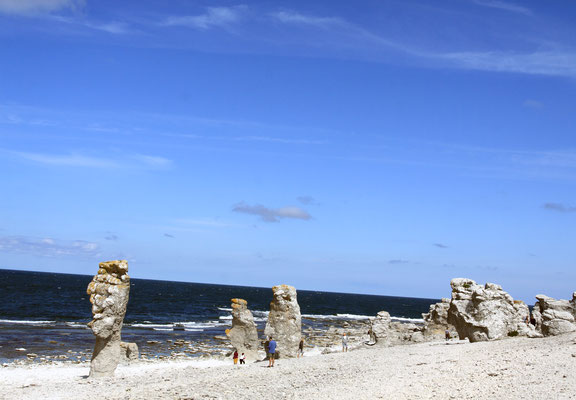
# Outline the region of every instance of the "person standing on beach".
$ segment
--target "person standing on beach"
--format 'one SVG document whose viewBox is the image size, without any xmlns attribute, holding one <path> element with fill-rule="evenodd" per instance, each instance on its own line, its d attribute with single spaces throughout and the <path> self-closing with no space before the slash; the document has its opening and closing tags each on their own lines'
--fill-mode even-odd
<svg viewBox="0 0 576 400">
<path fill-rule="evenodd" d="M 241 357 L 240 358 L 240 364 L 245 364 L 245 362 L 246 358 L 245 353 L 242 353 Z"/>
<path fill-rule="evenodd" d="M 274 367 L 275 356 L 277 344 L 275 340 L 274 340 L 271 336 L 270 339 L 268 347 L 269 359 L 269 363 L 268 367 Z"/>
<path fill-rule="evenodd" d="M 342 350 L 343 352 L 347 352 L 348 350 L 348 338 L 346 333 L 343 333 L 342 340 Z"/>
<path fill-rule="evenodd" d="M 304 345 L 304 337 L 302 337 L 299 344 L 299 350 L 298 348 L 297 358 L 303 357 Z"/>
<path fill-rule="evenodd" d="M 449 329 L 446 329 L 445 332 L 445 340 L 447 341 L 451 339 L 451 334 Z"/>
<path fill-rule="evenodd" d="M 235 366 L 238 362 L 238 356 L 239 358 L 238 353 L 236 349 L 233 355 L 233 360 Z"/>
</svg>

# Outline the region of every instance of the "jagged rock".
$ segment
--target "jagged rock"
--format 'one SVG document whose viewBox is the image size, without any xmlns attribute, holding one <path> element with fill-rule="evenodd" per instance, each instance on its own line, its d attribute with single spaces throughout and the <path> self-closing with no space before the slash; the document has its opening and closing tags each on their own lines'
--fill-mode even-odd
<svg viewBox="0 0 576 400">
<path fill-rule="evenodd" d="M 389 312 L 384 311 L 380 311 L 375 318 L 371 319 L 371 327 L 369 331 L 370 338 L 371 340 L 370 345 L 377 344 L 380 346 L 389 346 L 403 344 L 407 344 L 411 342 L 421 342 L 425 340 L 425 338 L 422 333 L 423 327 L 415 324 L 410 323 L 392 322 Z"/>
<path fill-rule="evenodd" d="M 279 285 L 272 288 L 273 294 L 273 299 L 270 305 L 270 310 L 264 333 L 267 336 L 272 336 L 277 343 L 277 347 L 280 357 L 296 357 L 301 336 L 301 317 L 300 308 L 297 301 L 297 293 L 294 287 L 287 285 Z"/>
<path fill-rule="evenodd" d="M 537 302 L 535 304 L 532 314 L 536 324 L 536 329 L 546 336 L 553 336 L 565 333 L 576 331 L 576 291 L 571 301 L 565 300 L 556 300 L 544 295 L 536 295 Z"/>
<path fill-rule="evenodd" d="M 425 314 L 421 314 L 426 324 L 445 326 L 449 325 L 448 324 L 448 312 L 450 305 L 450 299 L 446 298 L 442 298 L 441 302 L 430 305 L 429 312 Z"/>
<path fill-rule="evenodd" d="M 128 269 L 127 261 L 123 260 L 100 262 L 98 273 L 90 283 L 87 290 L 92 306 L 93 320 L 88 324 L 96 337 L 96 341 L 91 361 L 90 377 L 99 377 L 112 376 L 121 358 L 121 331 L 129 296 L 130 284 L 130 279 L 127 273 Z"/>
<path fill-rule="evenodd" d="M 137 360 L 139 357 L 139 349 L 136 343 L 122 342 L 120 343 L 121 353 L 121 361 L 124 362 L 128 362 Z"/>
<path fill-rule="evenodd" d="M 451 281 L 452 297 L 449 308 L 447 322 L 454 325 L 461 340 L 467 338 L 472 342 L 483 341 L 507 338 L 509 336 L 539 336 L 532 325 L 526 324 L 526 317 L 530 315 L 528 307 L 523 301 L 516 301 L 497 284 L 488 283 L 484 286 L 479 285 L 473 280 L 462 278 L 456 278 Z"/>
<path fill-rule="evenodd" d="M 258 348 L 259 344 L 257 330 L 252 313 L 248 310 L 246 300 L 234 298 L 236 299 L 231 299 L 232 315 L 232 328 L 226 331 L 226 333 L 230 339 L 232 345 L 237 350 L 239 354 L 245 353 L 247 360 L 258 360 Z"/>
<path fill-rule="evenodd" d="M 446 331 L 447 329 L 451 337 L 456 332 L 455 328 L 450 324 L 448 322 L 448 311 L 450 307 L 450 303 L 451 299 L 446 298 L 442 298 L 441 302 L 430 305 L 429 312 L 422 314 L 425 326 L 423 332 L 423 334 L 427 340 L 438 340 L 446 338 Z"/>
</svg>

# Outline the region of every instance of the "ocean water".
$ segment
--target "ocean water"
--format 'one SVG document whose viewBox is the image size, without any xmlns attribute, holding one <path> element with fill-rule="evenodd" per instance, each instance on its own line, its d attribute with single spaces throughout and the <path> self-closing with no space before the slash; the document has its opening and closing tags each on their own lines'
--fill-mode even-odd
<svg viewBox="0 0 576 400">
<path fill-rule="evenodd" d="M 253 312 L 259 330 L 263 329 L 272 295 L 271 288 L 264 288 L 149 280 L 132 279 L 130 297 L 122 335 L 124 341 L 136 342 L 145 355 L 153 358 L 175 352 L 166 345 L 176 340 L 184 340 L 190 343 L 186 349 L 186 357 L 200 357 L 214 352 L 224 354 L 225 344 L 222 339 L 226 329 L 231 327 L 230 299 L 238 297 L 247 300 L 249 309 Z M 74 354 L 68 358 L 83 361 L 88 357 L 94 342 L 93 335 L 86 325 L 91 319 L 91 305 L 85 291 L 93 276 L 5 270 L 0 270 L 0 361 L 23 359 L 30 353 L 53 357 Z M 303 329 L 326 329 L 331 325 L 349 321 L 366 320 L 382 310 L 387 310 L 397 321 L 416 322 L 421 321 L 421 314 L 428 311 L 429 305 L 439 300 L 429 299 L 352 294 L 298 290 L 298 300 L 303 317 Z M 185 327 L 185 331 L 172 329 L 177 322 Z"/>
</svg>

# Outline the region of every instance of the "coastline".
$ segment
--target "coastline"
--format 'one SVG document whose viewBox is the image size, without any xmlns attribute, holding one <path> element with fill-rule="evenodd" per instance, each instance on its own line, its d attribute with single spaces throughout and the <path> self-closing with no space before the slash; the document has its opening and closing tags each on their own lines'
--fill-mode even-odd
<svg viewBox="0 0 576 400">
<path fill-rule="evenodd" d="M 187 361 L 140 361 L 132 364 L 119 366 L 114 377 L 96 380 L 87 378 L 89 364 L 48 366 L 44 365 L 20 366 L 13 365 L 0 369 L 0 399 L 74 399 L 83 397 L 108 399 L 123 398 L 133 399 L 156 398 L 187 399 L 262 399 L 266 398 L 297 399 L 376 399 L 380 398 L 411 399 L 437 398 L 442 399 L 491 399 L 495 398 L 518 399 L 576 399 L 576 332 L 559 336 L 534 339 L 521 337 L 495 341 L 473 343 L 454 341 L 447 345 L 441 341 L 389 347 L 379 347 L 305 357 L 300 359 L 280 359 L 274 369 L 266 368 L 266 363 L 259 362 L 238 366 L 216 360 L 203 362 Z"/>
</svg>

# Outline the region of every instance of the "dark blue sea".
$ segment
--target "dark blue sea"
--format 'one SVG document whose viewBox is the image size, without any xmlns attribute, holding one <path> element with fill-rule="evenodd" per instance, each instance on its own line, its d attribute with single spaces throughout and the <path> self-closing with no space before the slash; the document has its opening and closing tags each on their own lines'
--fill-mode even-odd
<svg viewBox="0 0 576 400">
<path fill-rule="evenodd" d="M 265 288 L 135 279 L 131 279 L 130 297 L 122 336 L 124 341 L 136 342 L 145 356 L 156 357 L 174 352 L 169 347 L 173 341 L 184 340 L 190 342 L 185 354 L 190 357 L 202 357 L 210 349 L 216 351 L 221 347 L 225 330 L 231 326 L 230 298 L 242 298 L 247 300 L 249 309 L 253 312 L 259 329 L 263 329 L 272 295 L 272 288 Z M 93 335 L 86 325 L 91 319 L 91 305 L 85 291 L 93 276 L 7 270 L 0 270 L 0 362 L 26 359 L 26 354 L 34 353 L 40 356 L 56 357 L 68 354 L 72 360 L 82 361 L 86 359 L 94 343 Z M 298 290 L 298 300 L 303 317 L 303 329 L 323 329 L 343 321 L 366 320 L 382 310 L 388 311 L 392 317 L 400 321 L 419 321 L 430 305 L 438 300 L 430 299 L 353 294 Z M 185 330 L 173 330 L 174 324 L 182 324 Z"/>
</svg>

